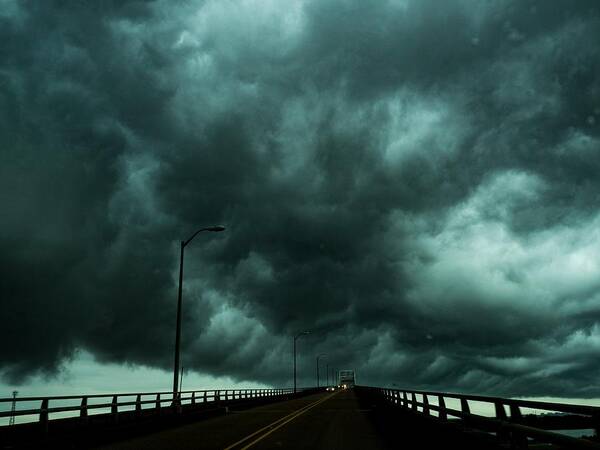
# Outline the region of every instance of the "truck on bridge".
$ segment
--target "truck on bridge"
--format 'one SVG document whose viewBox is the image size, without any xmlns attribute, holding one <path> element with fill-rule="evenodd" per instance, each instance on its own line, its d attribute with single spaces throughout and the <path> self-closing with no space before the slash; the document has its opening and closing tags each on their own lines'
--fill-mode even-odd
<svg viewBox="0 0 600 450">
<path fill-rule="evenodd" d="M 354 370 L 343 370 L 339 371 L 339 385 L 343 388 L 351 388 L 355 386 L 355 375 Z"/>
</svg>

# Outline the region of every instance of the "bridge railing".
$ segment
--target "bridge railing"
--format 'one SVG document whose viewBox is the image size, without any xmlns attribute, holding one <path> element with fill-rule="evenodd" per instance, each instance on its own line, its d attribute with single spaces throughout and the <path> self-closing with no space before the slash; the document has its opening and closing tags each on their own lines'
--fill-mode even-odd
<svg viewBox="0 0 600 450">
<path fill-rule="evenodd" d="M 500 442 L 508 444 L 512 448 L 526 449 L 532 443 L 546 443 L 558 445 L 562 448 L 585 449 L 600 449 L 600 442 L 570 436 L 551 430 L 594 430 L 597 437 L 600 426 L 600 407 L 570 404 L 453 393 L 369 387 L 357 387 L 357 389 L 369 392 L 389 405 L 445 423 L 457 422 L 470 428 L 495 434 Z M 492 417 L 471 411 L 471 406 L 482 403 L 490 406 L 494 413 Z M 451 402 L 461 404 L 459 409 L 447 406 Z M 534 414 L 524 414 L 524 410 L 537 412 Z M 539 410 L 545 413 L 539 414 Z"/>
<path fill-rule="evenodd" d="M 149 410 L 156 413 L 167 408 L 171 411 L 188 406 L 217 406 L 239 400 L 265 399 L 285 396 L 293 394 L 293 388 L 280 388 L 276 389 L 230 389 L 192 390 L 182 391 L 175 398 L 172 392 L 165 391 L 157 392 L 133 392 L 83 395 L 67 395 L 34 397 L 0 398 L 0 420 L 8 423 L 7 418 L 22 418 L 17 422 L 39 422 L 46 425 L 52 419 L 79 417 L 84 421 L 90 416 L 105 414 L 112 415 L 116 421 L 118 414 L 127 411 L 132 411 L 140 414 Z M 15 407 L 14 412 L 11 408 L 14 401 Z"/>
</svg>

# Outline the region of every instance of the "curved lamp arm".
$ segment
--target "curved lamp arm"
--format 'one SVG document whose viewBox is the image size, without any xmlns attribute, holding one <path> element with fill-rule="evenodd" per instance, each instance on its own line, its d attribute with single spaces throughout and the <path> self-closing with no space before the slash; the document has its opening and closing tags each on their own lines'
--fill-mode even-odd
<svg viewBox="0 0 600 450">
<path fill-rule="evenodd" d="M 305 335 L 311 334 L 310 333 L 310 331 L 303 331 L 299 333 L 295 336 L 294 335 L 294 340 L 297 340 L 300 336 Z"/>
<path fill-rule="evenodd" d="M 190 238 L 185 241 L 181 244 L 185 247 L 187 244 L 195 238 L 197 234 L 203 231 L 218 232 L 224 231 L 226 227 L 220 226 L 215 226 L 211 227 L 208 227 L 197 230 Z"/>
</svg>

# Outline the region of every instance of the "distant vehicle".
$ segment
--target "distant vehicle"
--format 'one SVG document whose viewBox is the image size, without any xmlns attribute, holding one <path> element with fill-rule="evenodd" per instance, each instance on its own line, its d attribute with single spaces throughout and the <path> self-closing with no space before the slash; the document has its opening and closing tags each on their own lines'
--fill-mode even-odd
<svg viewBox="0 0 600 450">
<path fill-rule="evenodd" d="M 354 370 L 343 370 L 339 371 L 339 384 L 343 389 L 351 388 L 355 386 L 355 375 Z"/>
</svg>

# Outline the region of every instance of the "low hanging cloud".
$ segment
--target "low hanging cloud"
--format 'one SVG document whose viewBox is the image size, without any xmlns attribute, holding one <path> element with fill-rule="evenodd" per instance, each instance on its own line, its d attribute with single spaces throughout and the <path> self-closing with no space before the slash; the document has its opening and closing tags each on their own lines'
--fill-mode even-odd
<svg viewBox="0 0 600 450">
<path fill-rule="evenodd" d="M 597 396 L 600 301 L 599 169 L 600 129 L 600 8 L 596 2 L 387 0 L 371 3 L 343 0 L 314 1 L 194 0 L 175 5 L 165 1 L 74 2 L 0 1 L 0 252 L 0 300 L 5 319 L 0 344 L 1 376 L 17 384 L 38 373 L 53 374 L 81 348 L 105 362 L 142 364 L 168 370 L 172 363 L 179 242 L 203 225 L 224 224 L 225 233 L 199 235 L 185 251 L 182 365 L 204 374 L 281 385 L 290 383 L 291 336 L 301 330 L 313 331 L 299 341 L 303 383 L 311 383 L 315 356 L 325 352 L 332 367 L 356 369 L 360 383 L 518 395 Z"/>
</svg>

